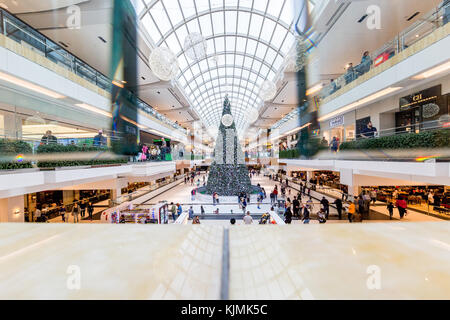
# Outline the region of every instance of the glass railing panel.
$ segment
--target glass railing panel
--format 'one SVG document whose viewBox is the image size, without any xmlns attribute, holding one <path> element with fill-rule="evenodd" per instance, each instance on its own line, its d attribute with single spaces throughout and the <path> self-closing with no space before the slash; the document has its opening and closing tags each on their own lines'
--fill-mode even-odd
<svg viewBox="0 0 450 320">
<path fill-rule="evenodd" d="M 27 25 L 4 10 L 0 9 L 3 14 L 4 26 L 4 30 L 0 29 L 5 36 L 21 44 L 41 55 L 46 57 L 53 62 L 71 71 L 90 82 L 107 91 L 110 91 L 112 85 L 110 80 L 105 76 L 93 68 L 81 61 L 61 47 Z M 184 134 L 187 134 L 187 130 L 159 113 L 155 109 L 139 99 L 138 108 L 149 114 L 173 128 L 180 131 Z"/>
</svg>

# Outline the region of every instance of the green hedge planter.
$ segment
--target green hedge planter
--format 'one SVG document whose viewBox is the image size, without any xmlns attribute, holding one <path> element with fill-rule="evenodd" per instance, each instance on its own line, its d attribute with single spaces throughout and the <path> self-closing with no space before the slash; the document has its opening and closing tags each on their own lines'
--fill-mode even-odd
<svg viewBox="0 0 450 320">
<path fill-rule="evenodd" d="M 40 168 L 70 167 L 75 166 L 91 166 L 113 164 L 123 164 L 128 163 L 128 158 L 124 157 L 119 159 L 104 159 L 80 160 L 71 160 L 49 161 L 39 161 L 37 165 Z M 37 150 L 37 154 L 54 153 L 71 153 L 94 152 L 105 152 L 110 151 L 110 149 L 93 146 L 62 145 L 56 144 L 50 144 L 48 145 L 40 145 Z"/>
<path fill-rule="evenodd" d="M 439 130 L 427 131 L 416 134 L 414 133 L 407 133 L 371 139 L 361 139 L 356 141 L 344 142 L 340 145 L 340 150 L 362 150 L 385 149 L 397 149 L 442 148 L 448 148 L 450 145 L 450 129 L 443 129 Z"/>
<path fill-rule="evenodd" d="M 26 154 L 32 154 L 32 149 L 31 145 L 23 141 L 12 140 L 0 139 L 0 156 L 15 157 L 21 154 L 25 155 Z M 0 170 L 15 170 L 27 168 L 32 168 L 32 164 L 30 162 L 8 161 L 6 162 L 0 161 Z"/>
</svg>

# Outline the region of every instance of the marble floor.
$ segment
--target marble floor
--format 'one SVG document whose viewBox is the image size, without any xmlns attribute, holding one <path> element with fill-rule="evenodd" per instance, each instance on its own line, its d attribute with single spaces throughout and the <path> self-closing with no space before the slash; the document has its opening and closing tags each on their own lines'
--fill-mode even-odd
<svg viewBox="0 0 450 320">
<path fill-rule="evenodd" d="M 230 276 L 228 282 L 230 299 L 450 299 L 450 226 L 448 222 L 432 222 L 345 224 L 274 226 L 229 226 Z M 218 299 L 220 295 L 222 247 L 224 227 L 219 225 L 162 225 L 30 224 L 0 224 L 0 299 Z"/>
</svg>

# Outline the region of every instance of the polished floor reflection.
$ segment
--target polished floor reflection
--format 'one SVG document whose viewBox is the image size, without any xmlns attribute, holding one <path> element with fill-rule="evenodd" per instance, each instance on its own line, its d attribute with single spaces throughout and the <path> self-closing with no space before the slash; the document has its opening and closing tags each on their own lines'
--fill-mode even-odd
<svg viewBox="0 0 450 320">
<path fill-rule="evenodd" d="M 230 299 L 450 299 L 450 228 L 448 222 L 412 222 L 405 224 L 387 223 L 273 226 L 230 226 L 229 242 L 230 270 L 229 276 Z M 220 295 L 222 270 L 223 226 L 201 225 L 176 226 L 140 225 L 76 225 L 48 224 L 44 225 L 2 224 L 0 228 L 0 299 L 218 299 Z"/>
</svg>

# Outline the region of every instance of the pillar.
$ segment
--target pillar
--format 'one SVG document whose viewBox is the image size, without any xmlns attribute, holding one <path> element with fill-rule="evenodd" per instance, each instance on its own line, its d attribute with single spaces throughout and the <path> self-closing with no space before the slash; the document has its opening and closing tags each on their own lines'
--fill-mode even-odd
<svg viewBox="0 0 450 320">
<path fill-rule="evenodd" d="M 16 139 L 20 139 L 22 136 L 22 123 L 20 118 L 15 115 L 17 114 L 9 113 L 5 113 L 3 116 L 3 125 L 4 135 L 9 138 Z"/>
<path fill-rule="evenodd" d="M 24 201 L 25 199 L 23 195 L 9 198 L 0 199 L 0 222 L 3 223 L 9 222 L 10 223 L 14 222 L 17 223 L 21 223 L 25 222 L 24 209 Z"/>
</svg>

